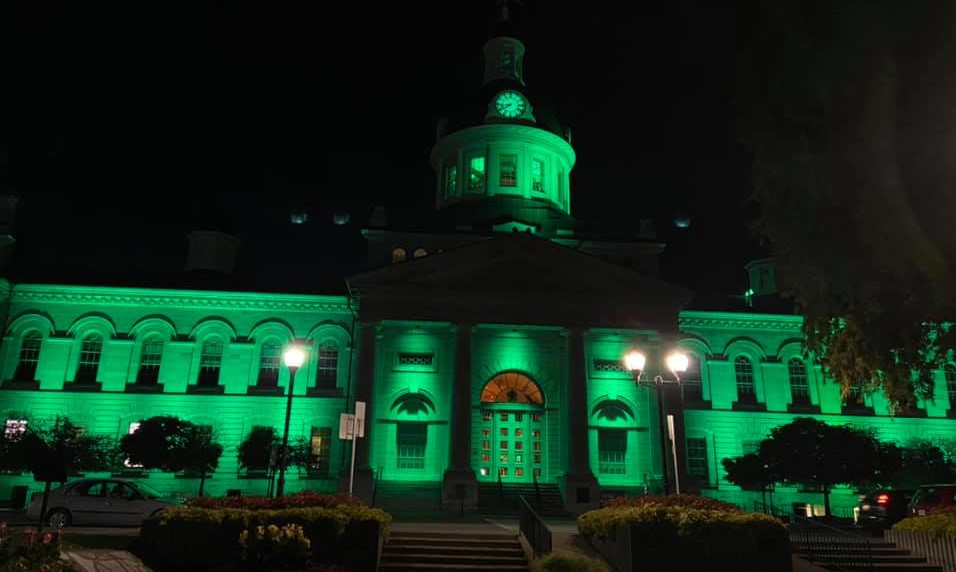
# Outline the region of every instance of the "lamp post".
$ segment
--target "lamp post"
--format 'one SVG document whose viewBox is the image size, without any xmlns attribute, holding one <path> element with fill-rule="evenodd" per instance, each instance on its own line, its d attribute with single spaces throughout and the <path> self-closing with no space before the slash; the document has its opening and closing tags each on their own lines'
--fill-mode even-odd
<svg viewBox="0 0 956 572">
<path fill-rule="evenodd" d="M 684 354 L 676 352 L 668 356 L 666 361 L 668 369 L 674 374 L 675 380 L 666 380 L 660 375 L 655 375 L 652 382 L 656 389 L 657 393 L 662 469 L 663 491 L 664 495 L 668 495 L 670 490 L 667 467 L 668 462 L 667 457 L 666 434 L 663 400 L 663 389 L 665 384 L 670 383 L 680 384 L 680 374 L 687 370 L 688 364 L 688 357 Z M 646 358 L 643 353 L 635 350 L 628 353 L 624 359 L 627 368 L 631 373 L 636 384 L 640 386 L 647 386 L 651 383 L 644 380 L 642 376 L 646 362 Z M 675 478 L 676 476 L 676 449 L 675 452 Z"/>
<path fill-rule="evenodd" d="M 288 348 L 284 353 L 284 362 L 290 373 L 285 419 L 281 448 L 281 458 L 279 466 L 279 473 L 276 491 L 276 497 L 282 497 L 284 494 L 285 478 L 285 472 L 288 461 L 288 443 L 290 422 L 294 387 L 294 381 L 296 373 L 303 363 L 305 358 L 305 352 L 300 348 L 294 345 Z"/>
</svg>

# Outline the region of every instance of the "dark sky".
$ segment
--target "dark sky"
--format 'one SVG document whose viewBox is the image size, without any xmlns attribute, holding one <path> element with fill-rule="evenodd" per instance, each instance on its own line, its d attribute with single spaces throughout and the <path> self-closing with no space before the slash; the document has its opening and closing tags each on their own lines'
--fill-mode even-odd
<svg viewBox="0 0 956 572">
<path fill-rule="evenodd" d="M 6 2 L 0 9 L 0 89 L 0 186 L 19 196 L 17 266 L 54 279 L 182 265 L 187 230 L 212 223 L 237 234 L 243 242 L 242 252 L 293 251 L 334 274 L 362 246 L 357 236 L 371 206 L 431 209 L 435 183 L 428 160 L 438 118 L 463 92 L 479 88 L 482 44 L 491 34 L 496 13 L 495 0 L 432 3 L 302 2 L 83 3 L 38 1 Z M 591 1 L 585 2 L 526 0 L 512 10 L 516 35 L 526 43 L 525 75 L 534 105 L 550 107 L 571 130 L 579 162 L 572 174 L 572 212 L 577 219 L 634 227 L 640 218 L 653 218 L 670 247 L 662 262 L 668 277 L 696 288 L 741 288 L 747 248 L 743 203 L 749 192 L 746 153 L 734 142 L 729 94 L 735 54 L 747 33 L 743 12 L 732 3 L 707 0 Z M 313 217 L 308 231 L 289 225 L 289 213 L 302 208 Z M 331 213 L 349 211 L 354 222 L 347 228 L 332 228 Z M 678 232 L 670 222 L 681 211 L 694 218 L 689 230 Z"/>
</svg>

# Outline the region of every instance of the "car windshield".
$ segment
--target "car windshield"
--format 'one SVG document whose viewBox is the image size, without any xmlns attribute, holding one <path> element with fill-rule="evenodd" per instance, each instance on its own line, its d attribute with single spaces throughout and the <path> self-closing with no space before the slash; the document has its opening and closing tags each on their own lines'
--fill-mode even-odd
<svg viewBox="0 0 956 572">
<path fill-rule="evenodd" d="M 144 495 L 146 498 L 152 500 L 161 499 L 165 496 L 156 491 L 148 486 L 143 484 L 137 483 L 136 486 L 140 493 Z"/>
</svg>

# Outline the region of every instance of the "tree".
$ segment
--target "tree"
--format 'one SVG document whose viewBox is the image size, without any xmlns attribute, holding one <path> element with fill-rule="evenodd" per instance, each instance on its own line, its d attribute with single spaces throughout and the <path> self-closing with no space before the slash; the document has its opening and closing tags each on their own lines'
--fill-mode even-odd
<svg viewBox="0 0 956 572">
<path fill-rule="evenodd" d="M 887 480 L 893 487 L 903 489 L 915 489 L 920 485 L 930 483 L 951 482 L 956 476 L 956 466 L 946 458 L 944 451 L 937 445 L 925 439 L 917 439 L 907 443 L 905 447 L 899 449 L 898 454 L 900 459 L 898 468 L 888 476 Z"/>
<path fill-rule="evenodd" d="M 830 516 L 830 491 L 834 485 L 847 484 L 863 487 L 886 480 L 886 475 L 896 469 L 885 445 L 878 440 L 872 431 L 844 425 L 832 425 L 810 418 L 797 418 L 790 423 L 771 429 L 770 437 L 760 443 L 758 455 L 766 465 L 770 475 L 775 475 L 781 482 L 821 491 L 824 497 L 825 516 Z"/>
<path fill-rule="evenodd" d="M 121 441 L 121 449 L 132 464 L 140 465 L 147 469 L 157 469 L 167 472 L 186 471 L 200 475 L 199 497 L 203 495 L 205 480 L 208 474 L 216 468 L 223 451 L 223 446 L 216 442 L 208 428 L 171 416 L 157 416 L 141 421 L 136 431 L 123 437 Z"/>
<path fill-rule="evenodd" d="M 273 451 L 277 450 L 279 446 L 279 438 L 273 427 L 254 427 L 238 447 L 238 459 L 240 467 L 255 471 L 259 471 L 268 469 L 272 460 Z"/>
<path fill-rule="evenodd" d="M 751 453 L 735 458 L 722 458 L 722 464 L 726 472 L 726 481 L 738 486 L 743 490 L 760 491 L 764 503 L 766 503 L 766 491 L 771 490 L 779 479 L 772 471 L 770 464 L 765 458 L 758 453 Z"/>
<path fill-rule="evenodd" d="M 951 231 L 951 221 L 956 217 L 955 164 L 950 158 L 956 134 L 956 115 L 948 111 L 956 85 L 956 37 L 950 33 L 956 5 L 944 2 L 898 2 L 894 0 L 847 0 L 839 3 L 811 0 L 758 0 L 748 21 L 753 34 L 740 60 L 736 94 L 740 139 L 753 155 L 753 196 L 760 213 L 753 230 L 772 245 L 783 287 L 804 317 L 808 351 L 819 359 L 828 376 L 842 385 L 844 398 L 854 386 L 883 391 L 896 411 L 912 408 L 918 398 L 933 399 L 933 371 L 952 354 L 956 333 L 949 325 L 956 317 L 956 299 L 950 295 L 956 285 L 956 236 Z"/>
</svg>

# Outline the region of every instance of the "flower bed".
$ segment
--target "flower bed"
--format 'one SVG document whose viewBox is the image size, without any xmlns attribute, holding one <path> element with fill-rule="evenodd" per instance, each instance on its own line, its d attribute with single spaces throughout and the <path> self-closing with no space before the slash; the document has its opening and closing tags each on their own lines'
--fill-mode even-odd
<svg viewBox="0 0 956 572">
<path fill-rule="evenodd" d="M 15 530 L 4 522 L 0 522 L 0 572 L 76 572 L 76 568 L 70 563 L 60 558 L 60 533 L 52 531 L 38 532 L 36 528 L 26 527 L 21 530 Z"/>
<path fill-rule="evenodd" d="M 257 544 L 259 527 L 264 530 L 264 547 L 278 538 L 271 531 L 279 528 L 307 542 L 308 562 L 313 563 L 344 565 L 352 572 L 372 571 L 376 569 L 381 547 L 388 534 L 391 517 L 383 511 L 366 507 L 350 499 L 342 504 L 332 505 L 330 498 L 336 495 L 295 495 L 287 501 L 274 504 L 305 504 L 307 498 L 329 506 L 299 506 L 291 508 L 260 508 L 270 504 L 251 498 L 246 500 L 252 508 L 211 508 L 219 502 L 200 501 L 189 506 L 167 508 L 143 523 L 137 550 L 145 562 L 158 570 L 223 570 L 244 566 L 251 569 L 260 569 L 270 563 L 257 558 L 249 559 L 249 543 Z M 304 543 L 297 540 L 287 545 L 290 550 Z M 244 563 L 241 538 L 245 539 L 246 558 Z M 223 504 L 234 499 L 215 499 Z"/>
<path fill-rule="evenodd" d="M 696 570 L 716 567 L 740 571 L 789 572 L 791 565 L 788 531 L 777 519 L 767 515 L 742 513 L 737 507 L 687 495 L 675 495 L 671 497 L 644 497 L 632 500 L 620 500 L 612 506 L 584 513 L 577 520 L 579 532 L 619 570 Z"/>
</svg>

